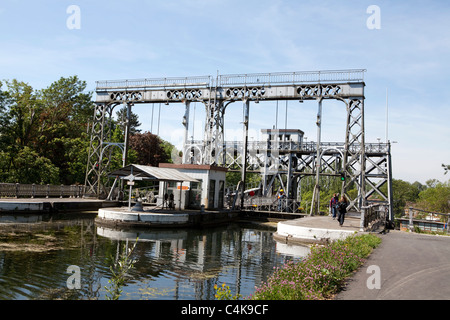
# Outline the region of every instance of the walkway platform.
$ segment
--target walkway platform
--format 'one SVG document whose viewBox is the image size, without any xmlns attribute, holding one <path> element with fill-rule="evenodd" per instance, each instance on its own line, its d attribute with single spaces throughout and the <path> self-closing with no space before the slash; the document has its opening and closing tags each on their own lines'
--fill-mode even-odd
<svg viewBox="0 0 450 320">
<path fill-rule="evenodd" d="M 0 201 L 0 213 L 4 213 L 45 212 L 77 211 L 94 211 L 101 208 L 121 206 L 121 202 L 100 200 L 96 199 L 80 198 L 7 198 L 9 199 L 3 198 Z"/>
<path fill-rule="evenodd" d="M 345 238 L 356 233 L 360 232 L 360 219 L 356 216 L 348 215 L 345 219 L 343 226 L 339 226 L 338 220 L 334 220 L 329 216 L 317 216 L 307 217 L 286 221 L 278 222 L 276 234 L 274 232 L 274 237 L 277 241 L 284 242 L 298 243 L 302 244 L 323 243 Z"/>
</svg>

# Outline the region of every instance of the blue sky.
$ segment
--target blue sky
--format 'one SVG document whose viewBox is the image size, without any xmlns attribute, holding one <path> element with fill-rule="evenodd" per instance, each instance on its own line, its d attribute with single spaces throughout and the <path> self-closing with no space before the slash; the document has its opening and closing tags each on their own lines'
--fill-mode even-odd
<svg viewBox="0 0 450 320">
<path fill-rule="evenodd" d="M 0 0 L 0 79 L 16 79 L 27 82 L 36 89 L 44 88 L 63 76 L 77 75 L 88 83 L 88 90 L 94 90 L 96 80 L 148 78 L 246 73 L 350 69 L 367 68 L 365 76 L 365 121 L 367 142 L 386 141 L 386 89 L 388 89 L 389 121 L 388 139 L 393 141 L 393 178 L 424 183 L 428 179 L 448 180 L 450 176 L 445 176 L 441 164 L 450 162 L 450 96 L 448 92 L 450 68 L 450 3 L 446 1 L 362 1 L 224 0 L 76 1 L 36 1 Z M 324 101 L 322 141 L 344 141 L 345 127 L 345 106 L 342 102 Z M 318 105 L 314 102 L 297 103 L 289 101 L 287 127 L 303 129 L 309 141 L 316 140 L 315 119 Z M 173 104 L 162 107 L 159 134 L 179 147 L 183 136 L 182 116 L 184 112 L 182 105 Z M 250 105 L 250 139 L 258 139 L 261 128 L 271 128 L 275 123 L 275 103 L 259 103 Z M 235 103 L 228 108 L 225 118 L 226 140 L 241 138 L 242 107 Z M 143 129 L 157 131 L 157 105 L 151 125 L 152 105 L 136 105 L 133 111 L 139 114 Z M 189 133 L 201 140 L 204 124 L 204 107 L 198 103 L 190 112 L 195 122 Z M 66 12 L 70 4 L 80 7 L 80 29 L 69 29 L 66 23 L 71 15 Z M 371 4 L 380 7 L 380 29 L 369 29 L 366 21 L 372 17 L 366 10 Z M 285 125 L 285 103 L 279 102 L 278 127 Z"/>
</svg>

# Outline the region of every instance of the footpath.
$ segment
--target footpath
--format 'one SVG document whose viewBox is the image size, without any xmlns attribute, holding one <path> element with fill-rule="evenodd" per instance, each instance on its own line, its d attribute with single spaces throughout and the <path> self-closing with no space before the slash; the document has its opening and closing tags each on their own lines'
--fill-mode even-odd
<svg viewBox="0 0 450 320">
<path fill-rule="evenodd" d="M 382 240 L 381 245 L 374 250 L 365 263 L 347 282 L 343 291 L 336 295 L 335 300 L 450 300 L 450 236 L 438 236 L 390 230 L 387 234 L 378 234 Z"/>
</svg>

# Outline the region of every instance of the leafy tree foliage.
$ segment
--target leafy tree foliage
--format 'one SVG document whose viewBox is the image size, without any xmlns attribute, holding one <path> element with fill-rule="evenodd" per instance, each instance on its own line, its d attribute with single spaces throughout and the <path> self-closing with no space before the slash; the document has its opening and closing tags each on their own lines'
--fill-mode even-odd
<svg viewBox="0 0 450 320">
<path fill-rule="evenodd" d="M 0 82 L 0 182 L 10 182 L 52 184 L 84 184 L 86 166 L 90 143 L 89 128 L 93 113 L 92 92 L 85 92 L 86 82 L 81 80 L 76 76 L 62 77 L 43 90 L 34 90 L 29 84 L 16 80 Z M 148 132 L 141 134 L 138 128 L 141 125 L 136 114 L 131 113 L 130 148 L 128 155 L 129 163 L 137 163 L 156 166 L 161 162 L 171 162 L 171 153 L 175 150 L 173 145 Z M 112 142 L 123 142 L 126 107 L 116 112 L 117 118 L 112 125 L 113 135 Z M 118 168 L 122 166 L 122 151 L 117 148 L 111 151 L 111 167 Z"/>
<path fill-rule="evenodd" d="M 52 84 L 47 88 L 36 92 L 29 84 L 15 80 L 5 81 L 7 91 L 1 91 L 0 98 L 0 180 L 4 182 L 68 184 L 83 183 L 89 142 L 86 131 L 92 112 L 92 94 L 84 92 L 87 84 L 75 76 L 67 78 L 62 78 Z"/>
<path fill-rule="evenodd" d="M 432 187 L 430 187 L 420 193 L 418 199 L 416 206 L 424 210 L 442 213 L 450 213 L 450 180 L 445 183 L 438 182 Z"/>
<path fill-rule="evenodd" d="M 430 211 L 444 213 L 450 213 L 450 181 L 443 183 L 435 179 L 430 179 L 426 181 L 425 186 L 418 182 L 411 183 L 401 180 L 393 179 L 392 185 L 393 191 L 393 200 L 394 214 L 397 216 L 401 216 L 404 212 L 404 208 L 411 206 L 415 208 Z"/>
<path fill-rule="evenodd" d="M 136 151 L 137 155 L 136 162 L 138 164 L 156 166 L 160 165 L 158 163 L 170 162 L 171 158 L 171 150 L 174 146 L 166 142 L 165 142 L 156 135 L 149 132 L 142 133 L 137 133 L 131 136 L 129 142 L 130 149 Z"/>
<path fill-rule="evenodd" d="M 123 132 L 125 132 L 126 127 L 127 111 L 127 107 L 123 106 L 120 110 L 116 112 L 117 120 L 117 122 Z M 138 115 L 132 112 L 131 111 L 130 118 L 130 134 L 134 134 L 142 132 L 138 128 L 141 124 L 138 119 Z"/>
</svg>

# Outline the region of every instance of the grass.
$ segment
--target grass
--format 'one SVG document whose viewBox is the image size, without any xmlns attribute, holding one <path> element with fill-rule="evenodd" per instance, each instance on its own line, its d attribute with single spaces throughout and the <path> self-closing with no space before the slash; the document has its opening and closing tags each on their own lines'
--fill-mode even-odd
<svg viewBox="0 0 450 320">
<path fill-rule="evenodd" d="M 325 246 L 313 246 L 309 255 L 303 260 L 299 262 L 288 262 L 282 267 L 275 270 L 272 276 L 255 291 L 248 299 L 259 300 L 320 300 L 329 299 L 340 290 L 343 284 L 345 279 L 361 266 L 372 251 L 375 248 L 381 243 L 381 239 L 374 235 L 368 234 L 362 235 L 354 235 L 349 237 L 344 240 L 339 240 Z"/>
</svg>

